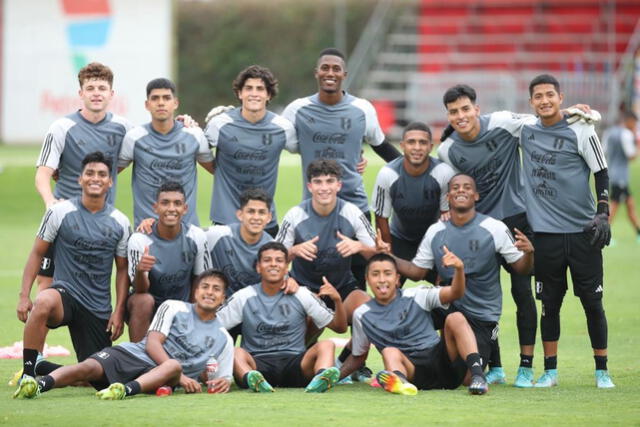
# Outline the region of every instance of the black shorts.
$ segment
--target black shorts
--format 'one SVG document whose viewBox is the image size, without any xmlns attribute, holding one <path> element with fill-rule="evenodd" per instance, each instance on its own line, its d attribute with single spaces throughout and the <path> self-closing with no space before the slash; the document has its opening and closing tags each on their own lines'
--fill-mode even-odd
<svg viewBox="0 0 640 427">
<path fill-rule="evenodd" d="M 356 254 L 351 257 L 351 271 L 356 281 L 357 288 L 362 290 L 366 292 L 366 284 L 365 271 L 367 260 L 359 254 Z M 371 213 L 372 212 L 368 211 L 363 213 L 370 225 L 371 223 Z"/>
<path fill-rule="evenodd" d="M 581 297 L 586 296 L 601 299 L 603 294 L 603 266 L 602 251 L 590 244 L 591 237 L 589 233 L 580 232 L 563 234 L 555 233 L 535 233 L 534 240 L 536 249 L 534 253 L 536 289 L 536 296 L 546 304 L 561 302 L 568 288 L 567 277 L 567 269 L 569 269 L 573 285 L 574 295 Z"/>
<path fill-rule="evenodd" d="M 135 379 L 154 368 L 155 366 L 148 363 L 136 357 L 127 351 L 117 346 L 113 347 L 108 347 L 89 356 L 98 362 L 102 367 L 107 380 L 106 384 L 102 381 L 92 382 L 91 384 L 98 390 L 105 388 L 110 384 L 117 382 L 124 384 Z"/>
<path fill-rule="evenodd" d="M 40 269 L 38 273 L 39 276 L 49 277 L 53 278 L 55 267 L 53 258 L 54 252 L 54 245 L 52 242 L 48 247 L 47 251 L 42 259 L 41 265 Z"/>
<path fill-rule="evenodd" d="M 618 203 L 622 203 L 626 201 L 631 195 L 628 185 L 622 186 L 617 185 L 612 183 L 610 191 L 610 200 Z"/>
<path fill-rule="evenodd" d="M 462 384 L 467 371 L 467 367 L 464 361 L 458 358 L 452 362 L 449 358 L 444 340 L 441 340 L 436 346 L 417 352 L 405 354 L 414 365 L 415 369 L 414 377 L 412 383 L 418 388 L 423 390 L 438 389 L 454 389 L 458 387 Z"/>
<path fill-rule="evenodd" d="M 529 224 L 528 219 L 526 213 L 521 213 L 502 219 L 502 221 L 508 228 L 515 237 L 514 227 L 516 228 L 526 235 L 533 243 L 533 231 Z M 513 274 L 514 272 L 511 266 L 501 257 L 502 266 L 510 273 Z"/>
<path fill-rule="evenodd" d="M 273 386 L 278 387 L 305 387 L 309 381 L 304 377 L 301 367 L 301 363 L 305 353 L 298 354 L 257 355 L 252 357 L 256 364 L 256 369 L 263 374 L 267 382 Z"/>
<path fill-rule="evenodd" d="M 63 319 L 59 325 L 47 325 L 48 328 L 55 329 L 61 326 L 66 326 L 68 327 L 78 362 L 81 362 L 93 354 L 103 349 L 112 345 L 110 334 L 107 330 L 108 319 L 98 318 L 81 304 L 73 297 L 61 285 L 54 283 L 51 287 L 59 292 L 62 300 L 63 310 Z"/>
<path fill-rule="evenodd" d="M 342 301 L 344 302 L 349 295 L 353 292 L 360 289 L 356 283 L 351 283 L 336 289 L 340 295 Z M 335 310 L 335 305 L 332 299 L 327 296 L 320 297 L 321 299 L 329 309 Z M 316 293 L 319 290 L 312 291 Z"/>
<path fill-rule="evenodd" d="M 482 358 L 483 368 L 487 365 L 491 353 L 491 349 L 498 337 L 499 327 L 497 322 L 483 321 L 472 317 L 457 309 L 451 305 L 448 309 L 438 308 L 431 310 L 431 314 L 435 330 L 442 330 L 444 327 L 445 318 L 450 314 L 458 311 L 462 313 L 473 331 L 475 336 L 479 354 Z"/>
</svg>

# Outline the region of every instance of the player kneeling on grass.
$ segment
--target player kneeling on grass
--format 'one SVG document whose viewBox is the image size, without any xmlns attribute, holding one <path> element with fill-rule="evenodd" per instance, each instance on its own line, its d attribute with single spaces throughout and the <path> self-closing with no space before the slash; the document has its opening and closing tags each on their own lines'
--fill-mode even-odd
<svg viewBox="0 0 640 427">
<path fill-rule="evenodd" d="M 454 270 L 451 286 L 431 288 L 422 287 L 399 289 L 400 276 L 394 258 L 387 254 L 381 253 L 371 257 L 367 265 L 366 278 L 375 298 L 362 305 L 354 312 L 352 332 L 352 353 L 342 366 L 341 376 L 345 376 L 365 362 L 371 341 L 382 355 L 385 370 L 379 372 L 376 377 L 380 385 L 387 391 L 398 394 L 415 395 L 418 389 L 454 389 L 464 383 L 472 394 L 485 394 L 488 388 L 483 372 L 481 359 L 473 331 L 461 313 L 453 313 L 446 317 L 442 338 L 435 330 L 430 312 L 433 308 L 447 308 L 449 303 L 462 297 L 465 292 L 465 279 L 463 262 L 445 247 L 441 268 Z"/>
<path fill-rule="evenodd" d="M 188 393 L 201 392 L 198 376 L 204 379 L 206 362 L 212 357 L 218 360 L 219 366 L 214 379 L 206 380 L 210 392 L 224 392 L 229 390 L 233 365 L 233 342 L 216 317 L 216 311 L 225 299 L 226 278 L 221 271 L 207 270 L 195 279 L 194 304 L 169 299 L 160 306 L 145 338 L 140 343 L 125 343 L 99 351 L 81 363 L 60 368 L 36 380 L 31 377 L 24 377 L 14 395 L 18 398 L 32 398 L 53 388 L 60 388 L 82 381 L 88 381 L 99 391 L 95 394 L 102 400 L 117 400 L 143 392 L 149 393 L 164 385 L 180 386 Z"/>
<path fill-rule="evenodd" d="M 219 320 L 228 330 L 242 323 L 242 338 L 241 347 L 235 349 L 234 375 L 238 386 L 258 392 L 274 392 L 273 387 L 306 387 L 305 392 L 324 392 L 333 386 L 339 378 L 339 370 L 333 366 L 334 362 L 335 346 L 331 340 L 319 341 L 307 350 L 305 345 L 306 323 L 307 316 L 311 318 L 317 328 L 328 327 L 341 334 L 347 331 L 346 313 L 339 293 L 326 279 L 318 294 L 319 298 L 327 295 L 335 304 L 335 312 L 330 309 L 306 287 L 300 287 L 294 294 L 285 294 L 282 287 L 289 268 L 287 247 L 278 242 L 270 242 L 263 245 L 258 252 L 256 269 L 261 278 L 261 283 L 238 290 L 218 312 Z"/>
</svg>

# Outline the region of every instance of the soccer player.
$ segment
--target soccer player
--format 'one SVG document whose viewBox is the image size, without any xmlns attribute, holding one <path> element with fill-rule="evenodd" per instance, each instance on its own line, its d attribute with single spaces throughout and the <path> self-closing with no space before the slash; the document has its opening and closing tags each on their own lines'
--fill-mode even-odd
<svg viewBox="0 0 640 427">
<path fill-rule="evenodd" d="M 479 197 L 473 177 L 459 173 L 450 179 L 448 193 L 448 200 L 450 208 L 450 218 L 447 222 L 440 221 L 430 227 L 427 231 L 415 257 L 411 262 L 395 257 L 399 272 L 413 280 L 420 280 L 430 270 L 437 266 L 434 262 L 444 256 L 443 245 L 463 260 L 466 282 L 465 295 L 451 303 L 451 311 L 459 311 L 464 315 L 475 335 L 483 367 L 487 364 L 493 344 L 498 334 L 498 323 L 502 309 L 502 292 L 500 282 L 500 257 L 504 259 L 517 273 L 526 274 L 531 271 L 533 264 L 533 246 L 524 233 L 516 228 L 515 239 L 504 223 L 474 210 Z M 453 271 L 449 269 L 437 269 L 442 284 L 448 284 L 453 278 Z M 378 238 L 377 247 L 388 251 L 388 245 Z"/>
<path fill-rule="evenodd" d="M 127 272 L 126 245 L 130 234 L 130 225 L 126 216 L 106 202 L 108 192 L 112 185 L 112 161 L 99 151 L 83 157 L 82 173 L 78 179 L 83 195 L 52 205 L 46 212 L 24 270 L 17 312 L 18 319 L 25 322 L 23 360 L 23 376 L 34 377 L 38 352 L 42 351 L 47 330 L 68 326 L 78 361 L 82 361 L 95 352 L 108 346 L 122 334 L 128 281 Z M 53 243 L 57 266 L 51 287 L 40 292 L 32 305 L 30 292 L 41 262 L 48 248 Z M 116 302 L 113 312 L 111 305 L 111 276 L 114 259 L 116 266 Z M 47 372 L 58 365 L 46 367 Z M 44 360 L 41 364 L 55 365 Z"/>
<path fill-rule="evenodd" d="M 98 390 L 97 397 L 103 400 L 117 400 L 143 392 L 149 393 L 164 385 L 181 386 L 187 394 L 201 392 L 200 377 L 214 393 L 226 393 L 230 386 L 233 364 L 233 345 L 229 336 L 216 317 L 216 311 L 225 299 L 226 278 L 222 272 L 215 270 L 206 270 L 194 282 L 194 303 L 190 304 L 183 301 L 167 300 L 160 307 L 144 340 L 137 343 L 124 343 L 98 351 L 79 364 L 63 367 L 37 380 L 24 378 L 13 397 L 32 398 L 53 388 L 60 388 L 87 380 Z M 204 378 L 206 362 L 212 357 L 216 359 L 219 367 L 212 379 Z"/>
<path fill-rule="evenodd" d="M 448 120 L 454 131 L 445 139 L 438 149 L 438 157 L 458 171 L 472 176 L 476 182 L 479 198 L 476 208 L 478 212 L 488 215 L 505 223 L 513 233 L 516 227 L 531 238 L 532 234 L 527 217 L 527 210 L 523 195 L 524 191 L 521 177 L 521 162 L 519 148 L 519 137 L 522 126 L 527 123 L 533 123 L 536 118 L 532 115 L 521 115 L 503 111 L 480 115 L 480 109 L 476 102 L 476 91 L 467 85 L 457 85 L 447 90 L 443 98 Z M 516 314 L 520 348 L 520 363 L 514 383 L 515 387 L 529 388 L 533 386 L 534 374 L 532 368 L 536 333 L 537 311 L 531 287 L 531 275 L 518 275 L 505 264 L 505 268 L 511 273 L 511 291 L 516 307 Z M 501 362 L 497 339 L 489 361 L 490 370 L 487 376 L 488 383 L 504 383 L 506 379 Z"/>
<path fill-rule="evenodd" d="M 637 141 L 636 137 L 638 117 L 631 110 L 623 113 L 621 122 L 617 125 L 607 130 L 603 136 L 603 143 L 607 156 L 607 160 L 609 165 L 611 186 L 610 216 L 608 220 L 612 223 L 617 212 L 620 203 L 625 203 L 627 210 L 628 217 L 636 233 L 638 243 L 640 243 L 640 227 L 635 210 L 635 202 L 631 194 L 629 186 L 629 162 L 637 157 Z"/>
<path fill-rule="evenodd" d="M 116 170 L 115 166 L 125 133 L 131 128 L 131 124 L 124 118 L 107 111 L 113 95 L 113 74 L 110 68 L 96 61 L 81 68 L 78 74 L 80 89 L 78 93 L 82 104 L 81 109 L 55 121 L 47 131 L 37 163 L 35 186 L 47 209 L 57 202 L 81 196 L 82 190 L 77 180 L 82 172 L 82 162 L 87 154 L 100 150 L 114 165 L 111 174 L 115 186 L 108 193 L 107 202 L 113 205 L 115 198 Z M 44 289 L 50 286 L 54 272 L 53 245 L 50 245 L 49 250 L 43 258 L 43 264 L 37 278 L 39 289 Z M 57 176 L 54 192 L 50 186 L 55 172 Z"/>
<path fill-rule="evenodd" d="M 180 122 L 174 119 L 174 114 L 179 104 L 174 83 L 164 78 L 158 78 L 149 82 L 146 88 L 147 98 L 144 105 L 151 115 L 151 122 L 132 129 L 126 134 L 119 157 L 118 166 L 120 171 L 133 162 L 132 187 L 134 202 L 134 222 L 137 226 L 143 219 L 156 216 L 151 208 L 154 204 L 158 189 L 163 182 L 170 180 L 178 182 L 183 186 L 189 208 L 184 218 L 184 223 L 199 225 L 197 214 L 197 179 L 196 162 L 210 173 L 214 173 L 213 158 L 202 130 L 197 127 L 186 127 Z"/>
<path fill-rule="evenodd" d="M 277 95 L 278 82 L 269 69 L 255 64 L 241 71 L 233 82 L 233 89 L 242 106 L 215 116 L 209 121 L 205 130 L 205 134 L 211 148 L 216 148 L 216 167 L 210 215 L 211 220 L 217 224 L 227 225 L 237 221 L 236 212 L 239 208 L 240 192 L 250 188 L 263 188 L 272 200 L 275 193 L 280 155 L 283 149 L 292 152 L 297 152 L 297 137 L 292 123 L 282 117 L 267 110 L 268 103 Z M 271 218 L 265 231 L 273 236 L 277 235 L 278 227 L 275 205 L 271 203 Z"/>
<path fill-rule="evenodd" d="M 444 246 L 440 269 L 452 270 L 451 286 L 434 288 L 418 287 L 403 290 L 398 288 L 400 279 L 394 258 L 384 253 L 377 254 L 368 260 L 366 274 L 368 284 L 375 298 L 360 307 L 354 312 L 352 353 L 341 368 L 341 376 L 345 376 L 353 369 L 363 363 L 367 356 L 371 341 L 382 355 L 385 370 L 377 374 L 378 383 L 387 391 L 400 394 L 415 395 L 418 389 L 454 389 L 464 382 L 469 386 L 469 392 L 473 394 L 485 394 L 488 390 L 474 334 L 464 316 L 459 313 L 453 313 L 446 317 L 442 338 L 436 333 L 430 311 L 435 308 L 447 308 L 451 302 L 462 297 L 465 291 L 464 263 Z"/>
<path fill-rule="evenodd" d="M 127 300 L 127 308 L 130 342 L 139 342 L 145 335 L 157 308 L 167 299 L 189 302 L 193 279 L 209 268 L 211 263 L 205 234 L 199 227 L 181 222 L 188 209 L 183 187 L 175 181 L 167 181 L 160 186 L 153 208 L 158 217 L 149 234 L 135 232 L 128 241 L 128 268 L 132 291 Z"/>
<path fill-rule="evenodd" d="M 560 333 L 560 309 L 567 290 L 566 269 L 571 271 L 574 294 L 580 298 L 585 314 L 596 366 L 595 374 L 597 388 L 610 388 L 614 386 L 607 369 L 607 322 L 602 302 L 603 292 L 603 275 L 602 248 L 608 244 L 610 238 L 607 165 L 601 145 L 593 126 L 579 121 L 569 125 L 560 110 L 563 98 L 558 81 L 552 76 L 544 74 L 534 78 L 529 85 L 530 103 L 539 118 L 535 124 L 524 126 L 521 134 L 525 188 L 530 221 L 534 232 L 536 293 L 542 302 L 542 314 L 540 324 L 545 360 L 545 372 L 536 383 L 535 387 L 549 387 L 557 385 L 557 352 Z M 589 174 L 594 173 L 597 205 L 589 188 Z"/>
<path fill-rule="evenodd" d="M 383 240 L 391 245 L 393 254 L 409 261 L 414 258 L 421 240 L 429 226 L 437 221 L 441 214 L 448 212 L 447 193 L 448 183 L 454 172 L 449 165 L 429 156 L 433 146 L 431 129 L 425 124 L 420 122 L 412 122 L 403 130 L 403 139 L 400 145 L 404 155 L 383 166 L 377 176 L 372 197 L 372 205 L 375 215 L 375 222 Z M 389 227 L 389 218 L 393 213 L 393 221 Z M 402 277 L 400 282 L 401 286 L 407 278 Z"/>
<path fill-rule="evenodd" d="M 283 116 L 294 124 L 298 138 L 303 170 L 305 172 L 311 162 L 320 158 L 336 160 L 343 169 L 343 185 L 338 196 L 356 205 L 370 221 L 369 207 L 362 179 L 356 167 L 361 156 L 363 142 L 370 144 L 375 152 L 387 162 L 400 157 L 400 153 L 387 141 L 380 127 L 375 110 L 369 101 L 351 95 L 342 89 L 342 84 L 347 76 L 345 56 L 339 49 L 327 48 L 320 53 L 314 72 L 319 91 L 313 95 L 295 100 L 284 109 Z M 356 257 L 354 272 L 358 285 L 362 290 L 366 289 L 364 278 L 364 259 Z M 305 187 L 304 200 L 312 197 Z"/>
<path fill-rule="evenodd" d="M 336 287 L 346 308 L 348 319 L 359 305 L 369 300 L 368 295 L 358 287 L 351 270 L 351 260 L 354 254 L 363 254 L 367 259 L 375 253 L 375 235 L 369 223 L 362 212 L 353 204 L 337 197 L 342 185 L 342 168 L 335 160 L 317 159 L 310 163 L 307 169 L 307 188 L 312 197 L 289 210 L 285 216 L 276 239 L 287 247 L 292 266 L 291 276 L 302 286 L 306 286 L 315 293 L 320 291 L 325 278 Z"/>
<path fill-rule="evenodd" d="M 210 227 L 206 230 L 206 236 L 211 256 L 212 265 L 224 272 L 229 282 L 227 290 L 227 297 L 245 287 L 260 282 L 260 277 L 255 268 L 258 250 L 265 244 L 274 240 L 264 229 L 270 223 L 272 199 L 263 189 L 249 189 L 242 192 L 239 197 L 239 208 L 236 212 L 236 222 L 228 225 L 217 225 Z"/>
<path fill-rule="evenodd" d="M 262 282 L 236 292 L 220 310 L 217 317 L 228 330 L 242 323 L 242 344 L 235 352 L 234 375 L 238 386 L 258 392 L 272 392 L 274 387 L 306 387 L 305 392 L 323 392 L 331 388 L 339 378 L 339 370 L 333 366 L 335 346 L 331 340 L 319 341 L 308 349 L 304 346 L 308 315 L 319 330 L 327 326 L 339 334 L 347 331 L 346 314 L 339 293 L 325 278 L 318 295 L 330 297 L 335 306 L 335 313 L 329 309 L 305 287 L 300 287 L 296 293 L 287 295 L 281 290 L 288 270 L 288 250 L 279 242 L 269 242 L 259 249 L 256 268 Z"/>
</svg>

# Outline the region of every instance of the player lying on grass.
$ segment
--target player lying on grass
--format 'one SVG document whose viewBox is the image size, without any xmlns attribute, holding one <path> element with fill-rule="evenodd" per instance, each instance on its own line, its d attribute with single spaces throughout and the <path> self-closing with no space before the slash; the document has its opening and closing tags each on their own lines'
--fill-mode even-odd
<svg viewBox="0 0 640 427">
<path fill-rule="evenodd" d="M 317 296 L 329 296 L 335 305 L 335 312 L 330 309 L 306 287 L 301 287 L 293 294 L 285 294 L 282 288 L 288 269 L 288 252 L 285 246 L 277 242 L 269 242 L 259 249 L 256 269 L 262 278 L 260 283 L 242 289 L 235 293 L 218 313 L 219 320 L 228 330 L 242 323 L 242 338 L 241 347 L 235 350 L 234 376 L 238 386 L 258 392 L 272 392 L 274 387 L 306 387 L 305 392 L 324 392 L 333 386 L 339 377 L 339 370 L 333 366 L 335 346 L 331 340 L 319 341 L 308 349 L 304 346 L 308 315 L 319 329 L 327 327 L 341 334 L 347 331 L 346 313 L 339 293 L 326 279 Z"/>
<path fill-rule="evenodd" d="M 386 391 L 407 395 L 415 395 L 418 389 L 454 389 L 464 383 L 472 394 L 485 394 L 488 390 L 474 334 L 462 313 L 451 313 L 445 320 L 442 339 L 434 327 L 430 311 L 435 308 L 447 308 L 451 302 L 462 297 L 465 291 L 464 263 L 444 246 L 444 255 L 441 260 L 441 269 L 453 271 L 453 279 L 450 286 L 433 288 L 419 287 L 399 290 L 400 275 L 393 257 L 383 253 L 374 255 L 367 264 L 366 279 L 375 298 L 361 306 L 354 313 L 352 333 L 352 352 L 341 368 L 341 376 L 345 376 L 365 362 L 371 342 L 382 355 L 385 370 L 379 372 L 376 377 L 379 383 Z"/>
<path fill-rule="evenodd" d="M 94 354 L 79 364 L 62 367 L 40 378 L 24 377 L 15 393 L 13 398 L 32 398 L 53 388 L 60 388 L 82 381 L 88 381 L 99 391 L 95 394 L 102 400 L 117 400 L 143 392 L 154 392 L 160 385 L 181 386 L 188 394 L 202 391 L 199 376 L 204 381 L 205 364 L 212 357 L 218 360 L 219 366 L 214 378 L 205 382 L 215 392 L 223 393 L 229 391 L 233 364 L 233 342 L 216 317 L 216 311 L 225 299 L 226 277 L 219 270 L 207 270 L 194 281 L 194 304 L 168 299 L 159 308 L 146 337 L 140 343 L 125 343 L 112 347 L 108 347 Z"/>
</svg>

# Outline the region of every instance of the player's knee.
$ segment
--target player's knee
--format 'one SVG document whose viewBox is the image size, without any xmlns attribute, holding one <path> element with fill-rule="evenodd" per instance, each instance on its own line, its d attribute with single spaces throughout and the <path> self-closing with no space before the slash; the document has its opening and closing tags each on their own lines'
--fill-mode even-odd
<svg viewBox="0 0 640 427">
<path fill-rule="evenodd" d="M 454 330 L 464 326 L 467 322 L 463 314 L 459 312 L 449 313 L 445 319 L 444 325 L 445 329 Z"/>
<path fill-rule="evenodd" d="M 84 378 L 94 378 L 99 376 L 103 373 L 103 369 L 100 363 L 92 358 L 88 358 L 81 362 L 77 366 L 79 371 Z"/>
<path fill-rule="evenodd" d="M 385 347 L 382 351 L 381 353 L 384 360 L 392 360 L 398 358 L 401 354 L 400 350 L 394 347 Z"/>
<path fill-rule="evenodd" d="M 46 316 L 54 310 L 61 302 L 60 297 L 57 291 L 53 289 L 46 289 L 38 294 L 34 302 L 33 308 L 30 316 L 36 316 L 41 315 Z"/>
<path fill-rule="evenodd" d="M 317 343 L 319 350 L 325 352 L 334 352 L 335 350 L 335 343 L 331 340 L 322 340 Z"/>
<path fill-rule="evenodd" d="M 604 310 L 602 302 L 601 295 L 597 294 L 589 294 L 580 296 L 580 300 L 584 310 L 586 314 L 590 313 L 597 314 L 604 312 Z"/>
<path fill-rule="evenodd" d="M 165 369 L 166 369 L 168 374 L 173 377 L 182 373 L 182 367 L 180 363 L 176 360 L 174 359 L 168 359 L 162 364 Z"/>
<path fill-rule="evenodd" d="M 155 302 L 153 296 L 148 293 L 137 293 L 132 295 L 128 298 L 127 305 L 128 311 L 133 315 L 150 316 L 153 312 L 155 306 Z"/>
</svg>

